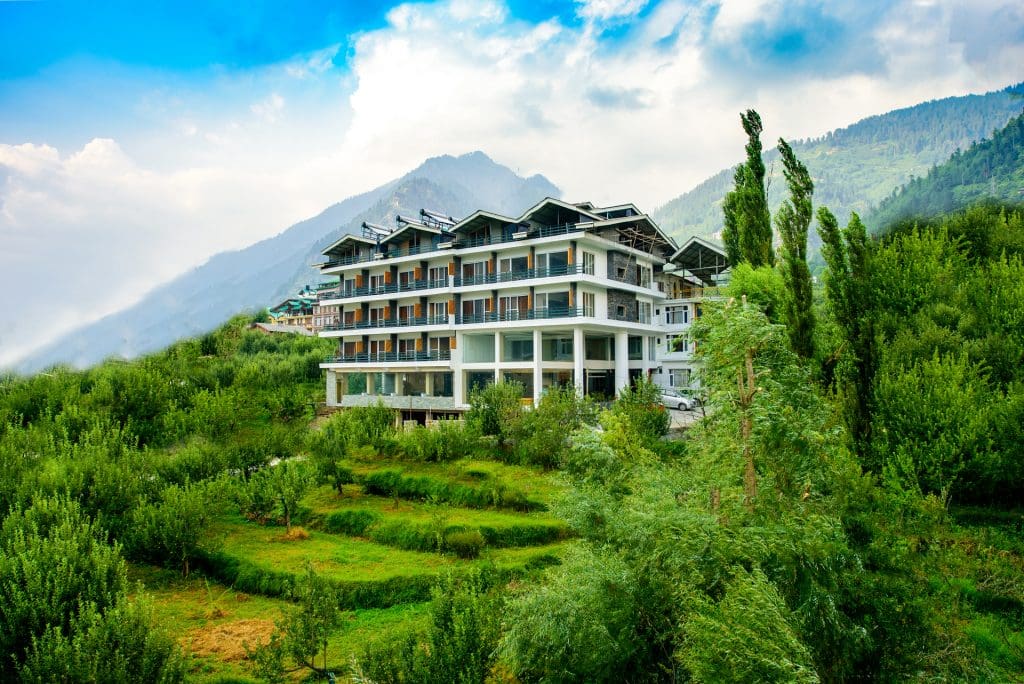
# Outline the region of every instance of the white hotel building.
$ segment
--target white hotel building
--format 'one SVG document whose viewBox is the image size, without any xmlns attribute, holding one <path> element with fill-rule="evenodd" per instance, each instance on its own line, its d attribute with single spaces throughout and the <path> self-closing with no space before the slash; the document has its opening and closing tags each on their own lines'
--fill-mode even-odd
<svg viewBox="0 0 1024 684">
<path fill-rule="evenodd" d="M 723 249 L 708 241 L 693 237 L 680 247 L 632 204 L 600 208 L 587 203 L 573 204 L 547 198 L 516 218 L 479 211 L 459 221 L 425 210 L 416 219 L 398 216 L 396 229 L 364 223 L 362 235 L 347 234 L 324 251 L 328 261 L 320 265 L 323 274 L 339 278 L 336 286 L 320 290 L 320 305 L 340 307 L 337 324 L 325 327 L 319 335 L 338 339 L 337 354 L 325 362 L 328 406 L 355 406 L 381 401 L 418 420 L 465 411 L 472 387 L 500 380 L 516 380 L 524 386 L 524 402 L 536 402 L 547 387 L 573 384 L 583 393 L 611 397 L 641 374 L 664 386 L 690 386 L 692 351 L 681 336 L 728 269 Z"/>
</svg>

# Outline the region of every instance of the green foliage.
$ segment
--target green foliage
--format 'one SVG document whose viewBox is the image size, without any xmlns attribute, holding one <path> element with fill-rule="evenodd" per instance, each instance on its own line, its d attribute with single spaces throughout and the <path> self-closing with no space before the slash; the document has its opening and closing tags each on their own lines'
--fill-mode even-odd
<svg viewBox="0 0 1024 684">
<path fill-rule="evenodd" d="M 773 323 L 782 323 L 785 312 L 786 286 L 777 269 L 764 266 L 755 269 L 746 262 L 738 264 L 731 269 L 731 275 L 727 290 L 728 297 L 738 299 L 745 296 L 749 302 L 758 306 Z"/>
<path fill-rule="evenodd" d="M 633 385 L 622 390 L 611 408 L 611 413 L 621 421 L 630 438 L 635 438 L 641 446 L 648 445 L 666 434 L 671 424 L 671 417 L 661 402 L 660 390 L 658 386 L 646 378 L 640 378 Z"/>
<path fill-rule="evenodd" d="M 504 601 L 493 586 L 494 578 L 485 573 L 476 572 L 461 580 L 448 574 L 432 589 L 427 628 L 423 634 L 413 633 L 369 645 L 354 666 L 352 674 L 355 681 L 373 681 L 382 684 L 402 683 L 445 684 L 481 684 L 488 680 L 494 660 L 494 653 L 498 640 Z"/>
<path fill-rule="evenodd" d="M 442 420 L 430 427 L 418 426 L 397 436 L 398 451 L 410 460 L 426 462 L 448 462 L 469 457 L 478 449 L 479 443 L 478 434 L 471 430 L 461 421 Z"/>
<path fill-rule="evenodd" d="M 759 569 L 749 572 L 741 568 L 725 588 L 724 595 L 718 603 L 711 603 L 701 597 L 697 598 L 698 608 L 684 621 L 685 645 L 681 658 L 696 682 L 798 682 L 815 683 L 820 680 L 814 669 L 810 652 L 801 641 L 790 612 L 773 584 Z"/>
<path fill-rule="evenodd" d="M 515 415 L 517 419 L 506 431 L 512 435 L 514 445 L 513 452 L 518 462 L 553 469 L 559 466 L 562 455 L 568 447 L 569 438 L 573 431 L 587 424 L 596 423 L 596 408 L 592 402 L 579 395 L 575 387 L 551 388 L 545 391 L 536 407 Z"/>
<path fill-rule="evenodd" d="M 807 245 L 808 229 L 813 218 L 812 201 L 814 185 L 807 168 L 795 155 L 790 145 L 780 137 L 778 147 L 783 163 L 784 175 L 790 193 L 776 213 L 775 220 L 782 242 L 781 272 L 789 294 L 785 301 L 785 310 L 791 346 L 796 353 L 803 358 L 811 358 L 814 354 L 814 313 L 812 307 L 812 283 L 807 261 Z"/>
<path fill-rule="evenodd" d="M 478 557 L 486 545 L 486 541 L 482 533 L 478 530 L 456 530 L 447 532 L 444 536 L 444 547 L 454 553 L 459 557 L 465 559 L 472 559 Z"/>
<path fill-rule="evenodd" d="M 893 193 L 881 203 L 869 220 L 873 226 L 882 227 L 910 217 L 929 217 L 949 213 L 981 200 L 1018 201 L 1020 188 L 1024 186 L 1024 115 L 1018 115 L 992 134 L 990 139 L 974 142 L 964 153 L 958 148 L 949 159 L 931 168 L 926 175 L 912 179 Z"/>
<path fill-rule="evenodd" d="M 765 166 L 762 156 L 760 137 L 763 127 L 760 117 L 756 111 L 748 110 L 740 115 L 743 128 L 748 138 L 746 146 L 746 161 L 737 167 L 734 174 L 735 188 L 725 196 L 723 201 L 724 225 L 722 233 L 730 263 L 749 262 L 753 268 L 774 264 L 774 254 L 772 248 L 772 230 L 765 185 Z"/>
<path fill-rule="evenodd" d="M 499 445 L 512 437 L 511 429 L 518 421 L 523 411 L 522 400 L 523 386 L 516 382 L 500 382 L 481 387 L 474 388 L 470 394 L 470 409 L 466 415 L 466 423 L 480 435 L 497 437 Z"/>
<path fill-rule="evenodd" d="M 528 499 L 522 492 L 508 488 L 503 482 L 486 482 L 480 486 L 472 486 L 424 477 L 406 476 L 395 470 L 382 470 L 367 474 L 362 480 L 364 491 L 369 494 L 414 500 L 444 502 L 459 506 L 474 508 L 509 508 L 522 511 L 542 510 L 546 507 L 539 502 Z"/>
<path fill-rule="evenodd" d="M 306 668 L 318 673 L 326 673 L 328 666 L 328 645 L 331 632 L 339 623 L 342 617 L 337 596 L 333 586 L 314 571 L 310 563 L 304 575 L 295 587 L 294 597 L 297 603 L 295 608 L 287 612 L 283 619 L 277 623 L 277 629 L 270 643 L 256 650 L 253 657 L 255 673 L 263 679 L 273 681 L 283 681 L 287 661 L 293 662 L 299 668 Z M 323 657 L 319 668 L 316 663 L 318 657 Z"/>
<path fill-rule="evenodd" d="M 637 589 L 628 567 L 614 555 L 593 553 L 580 550 L 568 556 L 564 564 L 551 573 L 543 585 L 516 597 L 510 602 L 500 648 L 501 660 L 519 680 L 562 682 L 616 682 L 639 675 L 633 659 L 639 646 L 636 632 L 639 615 L 633 594 Z"/>
<path fill-rule="evenodd" d="M 98 525 L 87 520 L 75 502 L 56 498 L 40 498 L 31 508 L 14 510 L 5 518 L 0 535 L 0 647 L 7 656 L 0 665 L 0 676 L 6 681 L 16 677 L 29 681 L 96 681 L 100 676 L 108 681 L 181 681 L 182 673 L 174 643 L 154 630 L 152 619 L 144 606 L 128 601 L 126 567 L 117 547 L 108 545 Z"/>
<path fill-rule="evenodd" d="M 191 565 L 197 557 L 200 544 L 217 508 L 216 504 L 224 484 L 220 481 L 210 480 L 196 484 L 188 483 L 182 486 L 172 485 L 162 490 L 159 502 L 145 504 L 133 510 L 128 547 L 130 556 L 139 559 L 168 564 L 181 570 L 183 576 L 188 576 Z"/>
<path fill-rule="evenodd" d="M 298 510 L 299 501 L 314 484 L 316 472 L 308 463 L 286 460 L 260 470 L 239 487 L 238 502 L 242 512 L 247 518 L 264 523 L 278 516 L 290 534 L 292 521 Z"/>
</svg>

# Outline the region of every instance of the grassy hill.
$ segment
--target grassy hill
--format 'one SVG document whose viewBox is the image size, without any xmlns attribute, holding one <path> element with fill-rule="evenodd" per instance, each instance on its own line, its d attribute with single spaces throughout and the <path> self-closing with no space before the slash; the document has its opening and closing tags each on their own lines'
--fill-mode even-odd
<svg viewBox="0 0 1024 684">
<path fill-rule="evenodd" d="M 827 205 L 844 225 L 851 211 L 864 215 L 899 187 L 915 177 L 924 176 L 934 165 L 944 162 L 957 150 L 962 150 L 1002 128 L 1024 108 L 1019 94 L 1024 91 L 1024 83 L 985 94 L 941 99 L 867 118 L 819 138 L 791 142 L 797 155 L 808 167 L 815 183 L 814 203 Z M 653 216 L 660 226 L 676 237 L 713 234 L 722 228 L 721 200 L 733 185 L 732 170 L 727 168 L 654 211 Z M 785 184 L 774 141 L 765 140 L 765 160 L 770 172 L 769 203 L 773 213 L 785 197 Z M 737 148 L 737 161 L 743 151 Z"/>
</svg>

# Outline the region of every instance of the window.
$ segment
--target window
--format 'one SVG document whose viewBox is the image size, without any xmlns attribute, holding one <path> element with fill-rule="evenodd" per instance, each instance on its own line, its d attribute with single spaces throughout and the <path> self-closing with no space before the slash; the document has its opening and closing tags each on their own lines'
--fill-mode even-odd
<svg viewBox="0 0 1024 684">
<path fill-rule="evenodd" d="M 415 337 L 410 339 L 398 339 L 398 350 L 399 354 L 410 354 L 415 352 L 415 345 L 416 341 Z"/>
<path fill-rule="evenodd" d="M 636 269 L 636 282 L 643 287 L 650 287 L 651 281 L 651 268 L 637 264 Z"/>
<path fill-rule="evenodd" d="M 566 290 L 565 292 L 539 293 L 536 296 L 535 309 L 536 307 L 538 317 L 552 317 L 563 316 L 567 314 L 569 310 L 569 294 Z"/>
<path fill-rule="evenodd" d="M 645 324 L 650 324 L 652 321 L 651 310 L 652 312 L 652 304 L 649 302 L 638 302 L 638 322 Z"/>
<path fill-rule="evenodd" d="M 371 291 L 383 288 L 385 283 L 384 277 L 383 273 L 378 275 L 371 275 L 369 279 L 369 286 Z"/>
<path fill-rule="evenodd" d="M 596 261 L 594 253 L 584 252 L 582 253 L 583 260 L 583 272 L 588 275 L 595 275 L 595 265 Z"/>
<path fill-rule="evenodd" d="M 441 301 L 443 302 L 432 302 L 428 303 L 428 309 L 429 323 L 443 323 L 447 322 L 447 302 Z"/>
<path fill-rule="evenodd" d="M 544 276 L 564 275 L 568 269 L 568 251 L 549 252 L 548 253 L 538 254 L 536 263 L 538 274 Z"/>
<path fill-rule="evenodd" d="M 370 358 L 383 358 L 386 353 L 386 340 L 369 340 L 369 352 Z"/>
<path fill-rule="evenodd" d="M 542 337 L 542 359 L 545 361 L 573 361 L 573 337 L 570 335 L 552 334 L 544 334 Z"/>
<path fill-rule="evenodd" d="M 483 282 L 486 275 L 486 261 L 477 261 L 479 262 L 465 263 L 462 266 L 462 277 L 465 284 L 471 284 L 475 282 Z"/>
<path fill-rule="evenodd" d="M 628 360 L 642 360 L 642 337 L 636 336 L 628 336 Z"/>
<path fill-rule="evenodd" d="M 428 344 L 429 351 L 433 354 L 437 354 L 450 351 L 450 337 L 446 336 L 442 337 L 429 337 Z"/>
<path fill-rule="evenodd" d="M 584 292 L 582 293 L 583 303 L 583 315 L 589 317 L 594 317 L 596 312 L 596 293 Z"/>
<path fill-rule="evenodd" d="M 501 320 L 526 320 L 529 315 L 529 297 L 525 295 L 509 296 L 500 297 L 499 302 L 499 312 Z"/>
<path fill-rule="evenodd" d="M 355 279 L 345 279 L 343 286 L 343 290 L 346 294 L 350 295 L 354 292 L 355 288 Z"/>
<path fill-rule="evenodd" d="M 444 287 L 447 283 L 448 270 L 446 266 L 439 266 L 429 268 L 428 276 L 431 287 Z"/>
<path fill-rule="evenodd" d="M 687 324 L 689 321 L 689 308 L 686 304 L 679 306 L 670 306 L 666 307 L 665 316 L 665 320 L 667 324 Z"/>
<path fill-rule="evenodd" d="M 626 316 L 626 307 L 623 305 L 616 305 L 616 315 L 619 320 L 624 320 Z"/>
<path fill-rule="evenodd" d="M 647 358 L 652 361 L 655 357 L 656 349 L 655 345 L 655 341 L 653 337 L 648 338 L 648 354 Z"/>
<path fill-rule="evenodd" d="M 534 357 L 533 338 L 533 333 L 527 333 L 523 334 L 517 333 L 507 333 L 502 336 L 502 343 L 503 347 L 502 356 L 502 360 L 508 362 L 532 361 Z"/>
<path fill-rule="evenodd" d="M 513 257 L 501 258 L 498 263 L 499 267 L 499 273 L 504 274 L 512 274 L 521 275 L 528 269 L 528 259 L 525 255 L 518 257 Z M 508 277 L 504 279 L 512 279 Z"/>
<path fill-rule="evenodd" d="M 397 307 L 397 317 L 400 322 L 411 322 L 415 317 L 415 305 L 403 305 Z"/>
<path fill-rule="evenodd" d="M 486 299 L 477 299 L 473 300 L 462 300 L 462 315 L 465 322 L 483 322 L 486 311 Z"/>
<path fill-rule="evenodd" d="M 414 282 L 415 271 L 407 271 L 399 273 L 399 283 L 402 288 L 407 288 L 410 284 Z"/>
<path fill-rule="evenodd" d="M 626 271 L 625 267 L 617 267 L 616 272 L 616 276 L 619 281 L 625 281 L 626 275 Z"/>
<path fill-rule="evenodd" d="M 385 320 L 384 313 L 384 307 L 379 307 L 375 308 L 369 308 L 369 319 L 371 323 L 381 323 Z"/>
<path fill-rule="evenodd" d="M 690 386 L 690 369 L 672 369 L 669 374 L 670 386 L 686 388 Z"/>
<path fill-rule="evenodd" d="M 680 336 L 678 337 L 671 337 L 667 338 L 667 351 L 671 353 L 674 352 L 690 352 L 690 340 L 685 336 Z"/>
</svg>

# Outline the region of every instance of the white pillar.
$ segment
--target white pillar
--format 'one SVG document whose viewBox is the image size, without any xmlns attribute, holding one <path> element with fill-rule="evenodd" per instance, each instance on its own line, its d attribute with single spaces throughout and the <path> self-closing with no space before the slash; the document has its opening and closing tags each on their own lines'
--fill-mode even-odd
<svg viewBox="0 0 1024 684">
<path fill-rule="evenodd" d="M 456 330 L 455 335 L 455 348 L 451 350 L 451 354 L 450 365 L 453 373 L 452 380 L 452 388 L 453 402 L 456 406 L 468 404 L 468 398 L 464 396 L 464 381 L 463 372 L 461 368 L 464 348 L 464 337 L 462 332 Z"/>
<path fill-rule="evenodd" d="M 326 405 L 333 406 L 338 404 L 337 385 L 338 374 L 335 371 L 329 370 L 326 373 Z"/>
<path fill-rule="evenodd" d="M 427 396 L 433 396 L 434 393 L 433 372 L 427 371 L 424 377 L 424 390 Z"/>
<path fill-rule="evenodd" d="M 496 383 L 501 381 L 501 374 L 499 366 L 502 360 L 502 334 L 499 332 L 495 332 L 494 339 L 495 343 L 494 360 L 495 358 L 494 378 Z"/>
<path fill-rule="evenodd" d="M 374 373 L 366 373 L 366 393 L 369 395 L 375 395 L 376 393 Z"/>
<path fill-rule="evenodd" d="M 542 392 L 542 334 L 540 329 L 536 328 L 533 332 L 533 354 L 534 358 L 533 377 L 533 398 L 534 406 L 539 405 L 540 399 Z"/>
<path fill-rule="evenodd" d="M 404 382 L 403 382 L 405 374 L 404 372 L 394 372 L 394 378 L 395 396 L 404 396 Z"/>
<path fill-rule="evenodd" d="M 628 333 L 627 331 L 615 332 L 615 357 L 614 366 L 616 395 L 629 386 Z"/>
<path fill-rule="evenodd" d="M 573 349 L 574 371 L 574 384 L 581 397 L 585 393 L 584 378 L 584 369 L 585 349 L 583 328 L 576 326 L 573 330 Z"/>
</svg>

